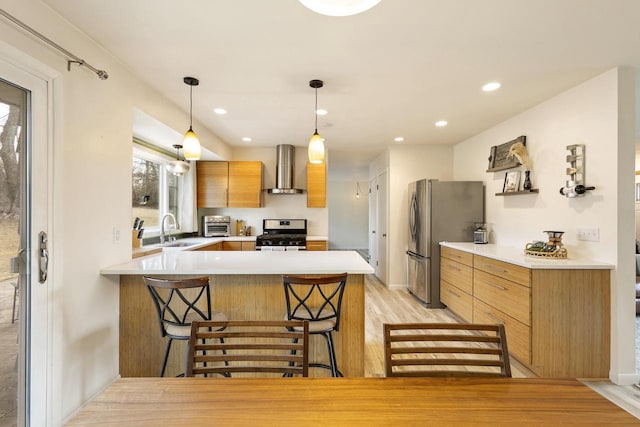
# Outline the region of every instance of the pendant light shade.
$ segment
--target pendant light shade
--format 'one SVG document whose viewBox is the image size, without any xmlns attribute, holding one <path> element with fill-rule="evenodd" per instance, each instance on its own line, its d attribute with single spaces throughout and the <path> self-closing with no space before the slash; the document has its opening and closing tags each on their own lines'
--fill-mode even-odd
<svg viewBox="0 0 640 427">
<path fill-rule="evenodd" d="M 184 77 L 183 81 L 190 87 L 190 112 L 189 110 L 190 125 L 188 131 L 184 134 L 182 149 L 183 147 L 183 153 L 186 160 L 199 160 L 201 157 L 201 149 L 198 137 L 192 128 L 192 92 L 193 86 L 199 85 L 199 80 L 193 77 Z"/>
<path fill-rule="evenodd" d="M 317 129 L 317 89 L 323 87 L 323 81 L 319 80 L 312 80 L 309 82 L 309 86 L 315 89 L 315 107 L 314 111 L 315 119 L 315 130 L 309 141 L 308 150 L 308 154 L 309 162 L 313 164 L 319 164 L 324 162 L 325 156 L 324 138 L 319 135 Z"/>
<path fill-rule="evenodd" d="M 361 198 L 360 197 L 360 192 L 359 181 L 357 181 L 357 187 L 355 197 L 357 199 Z"/>
<path fill-rule="evenodd" d="M 172 146 L 177 150 L 176 160 L 169 162 L 166 167 L 168 171 L 174 175 L 181 176 L 190 170 L 190 165 L 186 162 L 179 159 L 179 150 L 184 146 L 177 144 Z"/>
<path fill-rule="evenodd" d="M 372 8 L 382 0 L 299 0 L 304 6 L 313 11 L 320 14 L 330 16 L 349 16 L 361 13 Z"/>
</svg>

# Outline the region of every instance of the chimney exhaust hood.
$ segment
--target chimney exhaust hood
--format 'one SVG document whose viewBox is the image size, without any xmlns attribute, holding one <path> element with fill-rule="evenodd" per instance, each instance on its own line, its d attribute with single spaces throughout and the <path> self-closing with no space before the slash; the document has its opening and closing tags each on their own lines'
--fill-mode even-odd
<svg viewBox="0 0 640 427">
<path fill-rule="evenodd" d="M 275 188 L 267 189 L 268 194 L 300 194 L 304 192 L 304 190 L 294 188 L 293 181 L 294 173 L 295 149 L 294 145 L 282 144 L 276 146 L 277 152 L 276 177 L 276 184 Z"/>
</svg>

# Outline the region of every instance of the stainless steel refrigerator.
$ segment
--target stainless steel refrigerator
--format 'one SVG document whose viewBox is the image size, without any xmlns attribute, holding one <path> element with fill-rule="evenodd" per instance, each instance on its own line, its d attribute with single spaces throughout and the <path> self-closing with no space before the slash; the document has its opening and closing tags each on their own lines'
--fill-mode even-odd
<svg viewBox="0 0 640 427">
<path fill-rule="evenodd" d="M 408 189 L 409 211 L 409 229 L 407 258 L 408 291 L 430 308 L 443 308 L 444 306 L 440 300 L 440 241 L 462 242 L 473 242 L 474 223 L 484 222 L 484 190 L 482 181 L 442 181 L 425 179 L 410 183 Z"/>
</svg>

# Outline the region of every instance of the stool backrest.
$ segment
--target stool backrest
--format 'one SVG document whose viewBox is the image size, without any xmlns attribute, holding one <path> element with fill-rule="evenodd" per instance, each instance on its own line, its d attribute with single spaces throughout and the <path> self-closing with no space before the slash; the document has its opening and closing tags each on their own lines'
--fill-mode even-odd
<svg viewBox="0 0 640 427">
<path fill-rule="evenodd" d="M 384 324 L 385 367 L 386 377 L 401 376 L 444 376 L 469 377 L 473 376 L 490 377 L 511 377 L 509 355 L 504 324 L 474 324 L 408 323 L 406 324 Z"/>
<path fill-rule="evenodd" d="M 192 322 L 187 368 L 187 377 L 215 374 L 230 377 L 251 373 L 263 376 L 308 376 L 309 321 L 282 321 L 196 321 Z"/>
<path fill-rule="evenodd" d="M 334 330 L 339 330 L 340 315 L 342 300 L 347 279 L 347 273 L 331 275 L 283 275 L 283 280 L 287 310 L 287 319 L 292 320 L 322 321 L 335 319 Z"/>
<path fill-rule="evenodd" d="M 190 326 L 193 320 L 211 320 L 211 304 L 209 282 L 209 277 L 178 279 L 162 279 L 143 276 L 144 281 L 153 299 L 160 325 L 162 337 L 167 335 L 167 326 Z"/>
</svg>

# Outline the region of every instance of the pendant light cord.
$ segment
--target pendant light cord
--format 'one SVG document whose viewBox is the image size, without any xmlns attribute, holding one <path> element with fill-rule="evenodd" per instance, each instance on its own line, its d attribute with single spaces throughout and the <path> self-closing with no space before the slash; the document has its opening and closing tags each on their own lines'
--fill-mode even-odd
<svg viewBox="0 0 640 427">
<path fill-rule="evenodd" d="M 192 128 L 192 93 L 193 85 L 190 85 L 190 131 Z"/>
<path fill-rule="evenodd" d="M 318 117 L 317 110 L 317 86 L 315 89 L 315 108 L 314 112 L 315 118 L 315 133 L 317 133 L 317 115 Z"/>
</svg>

